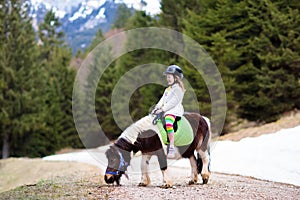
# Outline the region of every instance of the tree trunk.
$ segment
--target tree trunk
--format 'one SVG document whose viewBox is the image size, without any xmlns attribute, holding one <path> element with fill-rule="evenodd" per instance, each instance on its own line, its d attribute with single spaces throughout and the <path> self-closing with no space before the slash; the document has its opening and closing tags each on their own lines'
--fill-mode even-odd
<svg viewBox="0 0 300 200">
<path fill-rule="evenodd" d="M 2 154 L 2 159 L 5 159 L 9 157 L 9 145 L 8 136 L 6 133 L 3 138 Z"/>
</svg>

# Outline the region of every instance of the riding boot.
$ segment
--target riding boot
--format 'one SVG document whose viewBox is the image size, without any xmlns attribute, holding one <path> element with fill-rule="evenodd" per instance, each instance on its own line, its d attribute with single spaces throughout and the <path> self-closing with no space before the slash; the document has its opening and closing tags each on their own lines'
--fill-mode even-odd
<svg viewBox="0 0 300 200">
<path fill-rule="evenodd" d="M 175 149 L 174 145 L 170 145 L 169 150 L 167 157 L 171 159 L 174 158 L 175 158 Z"/>
</svg>

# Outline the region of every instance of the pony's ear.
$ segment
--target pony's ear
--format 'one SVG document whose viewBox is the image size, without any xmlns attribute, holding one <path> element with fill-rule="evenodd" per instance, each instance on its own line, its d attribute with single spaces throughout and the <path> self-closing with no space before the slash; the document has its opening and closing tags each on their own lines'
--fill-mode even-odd
<svg viewBox="0 0 300 200">
<path fill-rule="evenodd" d="M 107 151 L 105 153 L 106 157 L 108 157 L 110 155 L 117 153 L 117 151 L 116 147 L 112 146 L 111 145 L 109 149 L 107 149 Z"/>
<path fill-rule="evenodd" d="M 124 172 L 124 174 L 127 179 L 128 180 L 129 180 L 129 176 L 128 176 L 127 172 Z"/>
<path fill-rule="evenodd" d="M 113 150 L 112 152 L 111 145 L 110 148 L 106 150 L 105 154 L 106 156 L 107 157 L 112 154 Z"/>
</svg>

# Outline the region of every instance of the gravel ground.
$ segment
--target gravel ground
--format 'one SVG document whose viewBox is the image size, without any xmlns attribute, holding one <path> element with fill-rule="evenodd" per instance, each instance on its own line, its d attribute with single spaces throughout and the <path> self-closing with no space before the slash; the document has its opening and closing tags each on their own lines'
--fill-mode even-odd
<svg viewBox="0 0 300 200">
<path fill-rule="evenodd" d="M 136 199 L 152 200 L 171 199 L 195 199 L 199 200 L 204 199 L 275 199 L 295 200 L 300 198 L 300 187 L 292 185 L 260 180 L 249 177 L 217 173 L 213 173 L 208 184 L 187 185 L 188 180 L 188 176 L 173 176 L 174 187 L 169 189 L 160 188 L 160 182 L 161 178 L 154 174 L 151 177 L 154 181 L 149 187 L 138 187 L 138 176 L 130 177 L 130 181 L 125 181 L 125 178 L 122 178 L 123 185 L 119 186 L 107 185 L 103 183 L 100 172 L 90 172 L 78 172 L 67 176 L 57 177 L 54 179 L 41 181 L 36 184 L 22 186 L 10 191 L 6 192 L 0 194 L 0 199 L 12 200 L 21 199 L 84 199 L 88 200 L 93 199 L 109 199 L 113 200 Z"/>
<path fill-rule="evenodd" d="M 193 199 L 197 200 L 204 199 L 289 199 L 294 200 L 300 198 L 300 188 L 292 185 L 283 184 L 259 180 L 248 177 L 237 176 L 217 173 L 214 173 L 209 184 L 205 185 L 199 184 L 190 186 L 183 182 L 178 182 L 175 184 L 175 188 L 169 189 L 163 189 L 158 186 L 153 185 L 149 187 L 139 187 L 132 185 L 129 186 L 125 185 L 120 187 L 104 186 L 100 187 L 98 191 L 94 191 L 98 194 L 100 193 L 109 199 L 149 199 L 153 200 L 168 199 Z M 101 195 L 97 196 L 101 198 Z"/>
</svg>

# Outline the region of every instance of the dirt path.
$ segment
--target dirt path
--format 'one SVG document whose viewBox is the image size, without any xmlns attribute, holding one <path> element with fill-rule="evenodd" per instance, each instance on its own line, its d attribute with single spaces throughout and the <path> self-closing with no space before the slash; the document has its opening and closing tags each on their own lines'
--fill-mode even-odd
<svg viewBox="0 0 300 200">
<path fill-rule="evenodd" d="M 162 181 L 161 174 L 159 170 L 154 171 L 150 173 L 151 183 L 149 187 L 137 187 L 141 176 L 138 174 L 129 174 L 129 180 L 122 176 L 121 182 L 122 186 L 106 185 L 103 181 L 102 171 L 95 167 L 87 164 L 68 162 L 54 162 L 44 161 L 40 159 L 10 159 L 5 162 L 1 161 L 1 181 L 7 181 L 7 176 L 11 180 L 16 181 L 23 186 L 17 188 L 0 194 L 0 199 L 6 200 L 27 199 L 79 199 L 83 200 L 98 199 L 145 199 L 157 200 L 164 199 L 223 199 L 300 199 L 300 187 L 292 185 L 260 180 L 254 178 L 218 173 L 213 172 L 210 180 L 207 185 L 198 184 L 190 186 L 186 184 L 189 180 L 189 170 L 174 166 L 169 167 L 169 174 L 174 183 L 174 188 L 168 189 L 159 188 Z"/>
<path fill-rule="evenodd" d="M 101 193 L 112 199 L 152 199 L 150 200 L 170 199 L 240 199 L 300 199 L 300 188 L 295 186 L 263 181 L 251 178 L 239 176 L 214 173 L 212 178 L 209 184 L 205 185 L 200 184 L 191 186 L 187 185 L 186 182 L 178 180 L 177 184 L 175 184 L 176 189 L 160 189 L 157 185 L 148 187 L 137 187 L 133 185 L 113 188 L 106 186 L 100 187 L 98 191 L 94 191 L 101 197 Z"/>
<path fill-rule="evenodd" d="M 148 187 L 138 187 L 135 179 L 121 186 L 104 185 L 101 180 L 98 173 L 90 172 L 82 172 L 70 175 L 40 182 L 36 184 L 24 186 L 8 192 L 1 193 L 0 199 L 63 199 L 84 199 L 88 200 L 93 199 L 118 199 L 122 200 L 127 199 L 149 199 L 153 200 L 168 199 L 176 200 L 177 199 L 232 199 L 277 199 L 294 200 L 300 198 L 300 187 L 291 185 L 259 180 L 250 177 L 246 177 L 216 173 L 214 172 L 208 185 L 199 184 L 190 186 L 186 184 L 188 177 L 177 177 L 174 181 L 175 188 L 169 189 L 161 189 L 158 184 L 152 184 Z"/>
<path fill-rule="evenodd" d="M 292 199 L 290 200 L 300 199 L 300 187 L 292 185 L 261 180 L 249 177 L 225 174 L 213 172 L 209 183 L 206 185 L 199 184 L 190 186 L 186 184 L 189 180 L 189 170 L 175 167 L 168 167 L 175 187 L 170 189 L 159 188 L 162 181 L 161 173 L 158 171 L 150 175 L 152 183 L 147 187 L 138 187 L 140 175 L 129 174 L 129 181 L 123 176 L 121 181 L 122 187 L 107 185 L 103 182 L 103 173 L 98 168 L 86 164 L 67 162 L 52 162 L 40 161 L 46 163 L 37 165 L 44 167 L 31 168 L 23 163 L 20 166 L 25 169 L 19 176 L 13 175 L 13 180 L 19 180 L 18 184 L 23 186 L 17 188 L 0 194 L 0 199 L 6 200 L 27 199 L 79 199 L 83 200 L 96 199 L 149 199 L 153 200 L 168 199 L 241 199 Z M 5 180 L 1 179 L 2 185 Z M 8 174 L 5 176 L 12 176 L 12 174 Z M 15 169 L 11 168 L 12 172 Z"/>
</svg>

